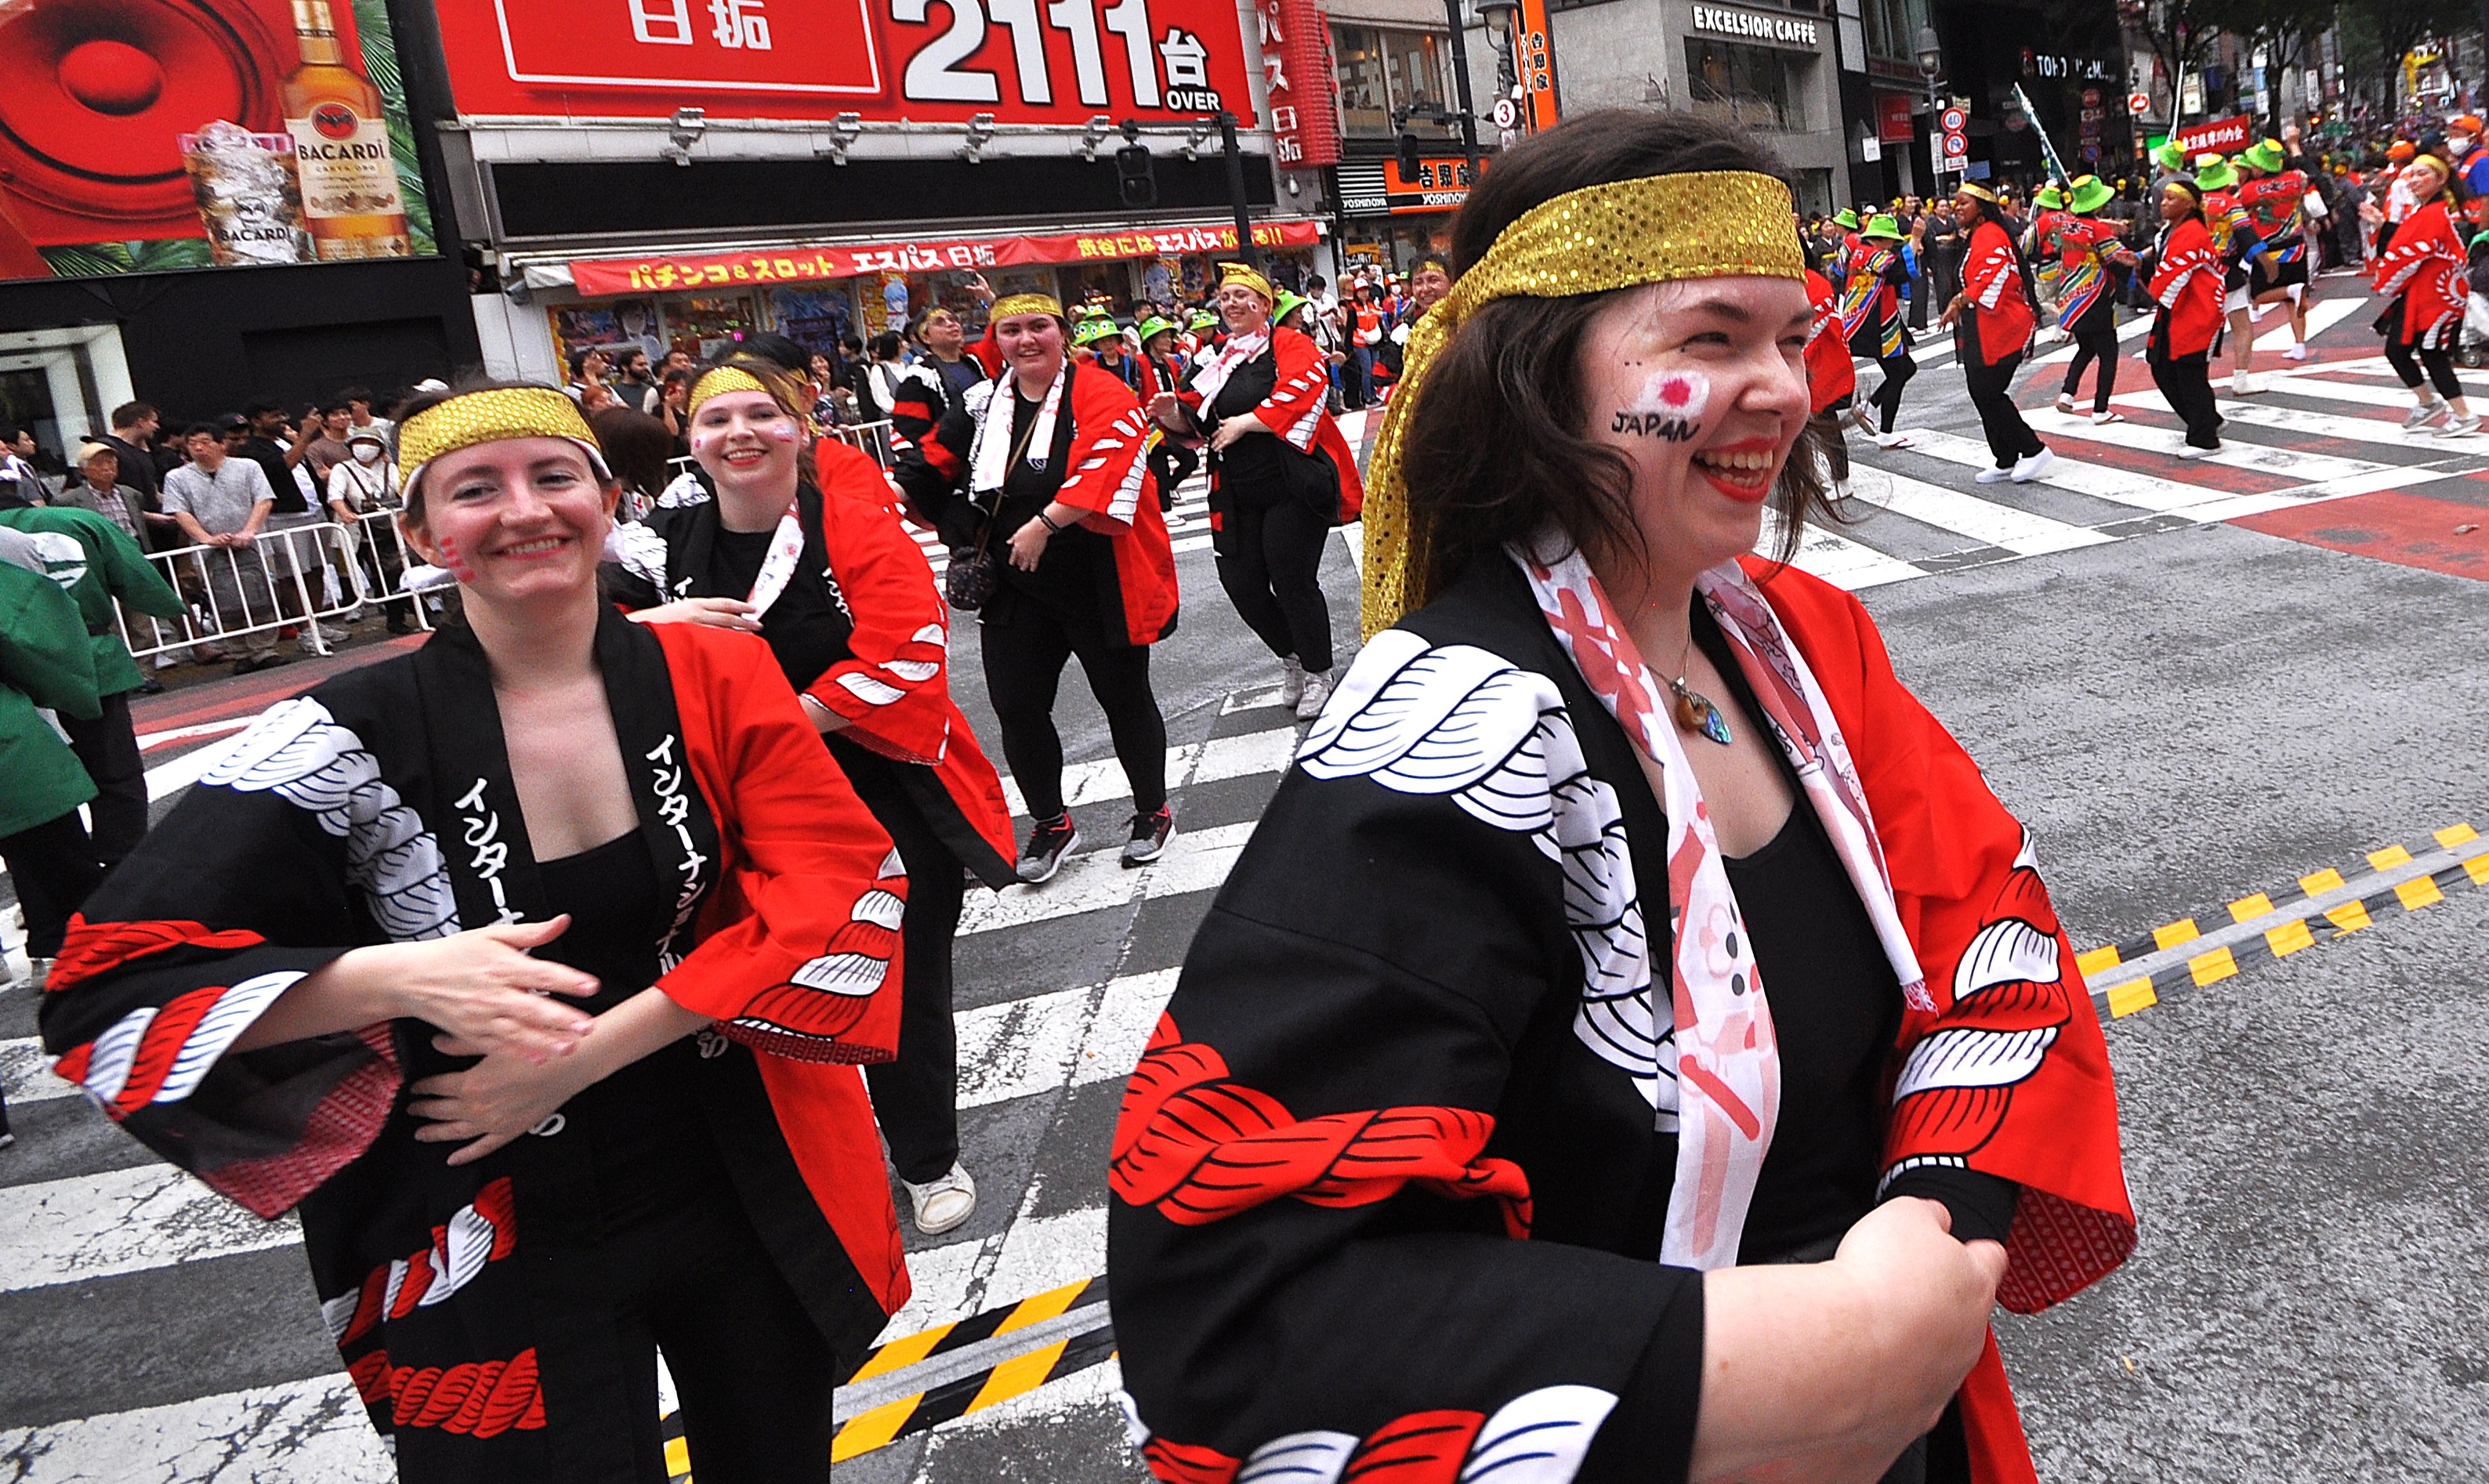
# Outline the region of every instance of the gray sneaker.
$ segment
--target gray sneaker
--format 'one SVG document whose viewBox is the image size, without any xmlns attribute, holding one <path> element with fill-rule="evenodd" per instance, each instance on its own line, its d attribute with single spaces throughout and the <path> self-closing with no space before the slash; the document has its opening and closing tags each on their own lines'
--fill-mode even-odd
<svg viewBox="0 0 2489 1484">
<path fill-rule="evenodd" d="M 2443 400 L 2434 398 L 2427 403 L 2415 408 L 2402 422 L 2402 430 L 2408 432 L 2417 431 L 2435 421 L 2449 411 L 2448 405 Z"/>
<path fill-rule="evenodd" d="M 2450 417 L 2434 430 L 2434 436 L 2445 437 L 2458 436 L 2475 432 L 2482 424 L 2482 417 L 2478 414 L 2467 416 Z"/>
</svg>

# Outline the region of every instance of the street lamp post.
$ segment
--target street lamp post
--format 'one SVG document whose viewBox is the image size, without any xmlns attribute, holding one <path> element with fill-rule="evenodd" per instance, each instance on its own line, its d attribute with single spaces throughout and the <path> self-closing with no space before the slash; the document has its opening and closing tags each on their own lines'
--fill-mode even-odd
<svg viewBox="0 0 2489 1484">
<path fill-rule="evenodd" d="M 1498 98 L 1509 98 L 1517 91 L 1519 82 L 1512 31 L 1515 15 L 1520 8 L 1519 0 L 1475 0 L 1475 10 L 1498 59 Z"/>
<path fill-rule="evenodd" d="M 1931 167 L 1931 199 L 1941 194 L 1943 173 L 1940 88 L 1941 52 L 1939 41 L 1931 26 L 1921 26 L 1917 36 L 1917 60 L 1928 89 L 1928 146 Z"/>
</svg>

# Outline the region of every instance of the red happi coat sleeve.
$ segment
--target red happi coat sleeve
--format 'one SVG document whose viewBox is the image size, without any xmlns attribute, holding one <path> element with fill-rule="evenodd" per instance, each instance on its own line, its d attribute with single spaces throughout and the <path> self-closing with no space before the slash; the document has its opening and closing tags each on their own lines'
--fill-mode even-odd
<svg viewBox="0 0 2489 1484">
<path fill-rule="evenodd" d="M 1091 364 L 1074 364 L 1064 402 L 1074 425 L 1065 474 L 1054 499 L 1083 511 L 1082 525 L 1111 540 L 1129 641 L 1137 644 L 1154 642 L 1172 627 L 1177 613 L 1178 586 L 1170 540 L 1144 455 L 1149 426 L 1136 395 L 1121 379 Z"/>
<path fill-rule="evenodd" d="M 938 378 L 938 373 L 928 373 L 920 365 L 899 380 L 893 390 L 891 413 L 892 432 L 895 438 L 911 443 L 925 437 L 938 422 L 945 401 L 940 389 L 929 384 L 929 377 Z"/>
<path fill-rule="evenodd" d="M 2013 1182 L 2021 1189 L 1997 1301 L 2013 1312 L 2032 1313 L 2069 1298 L 2119 1267 L 2136 1244 L 2136 1224 L 2123 1171 L 2114 1089 L 2103 1037 L 2077 961 L 2040 876 L 2030 835 L 1992 793 L 1972 757 L 1897 679 L 1878 633 L 1857 599 L 1809 575 L 1748 562 L 1826 694 L 1854 759 L 1889 870 L 1903 925 L 1921 961 L 1935 1010 L 1904 1009 L 1886 1146 L 1887 1179 L 1909 1168 L 1950 1164 Z M 1993 1339 L 1960 1393 L 1977 1484 L 2012 1484 L 2035 1478 Z"/>
<path fill-rule="evenodd" d="M 1814 318 L 1805 353 L 1812 395 L 1812 411 L 1820 414 L 1842 398 L 1855 394 L 1855 367 L 1848 351 L 1839 300 L 1829 281 L 1820 273 L 1809 269 L 1806 278 Z"/>
<path fill-rule="evenodd" d="M 1276 366 L 1273 390 L 1251 414 L 1300 452 L 1313 449 L 1320 424 L 1326 417 L 1328 382 L 1320 350 L 1307 335 L 1286 327 L 1274 327 L 1271 332 L 1271 350 Z"/>
<path fill-rule="evenodd" d="M 2169 356 L 2184 357 L 2207 353 L 2220 325 L 2222 273 L 2213 250 L 2209 230 L 2203 222 L 2190 216 L 2173 227 L 2147 289 L 2161 310 Z"/>
<path fill-rule="evenodd" d="M 1970 300 L 1968 312 L 1973 316 L 1981 363 L 1994 364 L 2024 350 L 2033 329 L 2033 313 L 2024 294 L 2013 243 L 2002 226 L 1991 220 L 1983 220 L 1971 239 L 1963 269 L 1964 290 Z"/>
<path fill-rule="evenodd" d="M 804 690 L 849 724 L 845 735 L 886 756 L 932 767 L 971 826 L 1008 859 L 1013 843 L 1009 813 L 998 777 L 948 689 L 948 612 L 923 550 L 900 524 L 887 479 L 873 458 L 850 446 L 826 441 L 821 444 L 823 540 L 832 573 L 855 625 L 848 642 L 852 657 L 832 666 Z"/>
<path fill-rule="evenodd" d="M 666 650 L 693 775 L 719 824 L 722 844 L 719 886 L 701 912 L 700 945 L 657 985 L 678 1003 L 718 1019 L 718 1030 L 752 1046 L 771 1106 L 808 1189 L 885 1313 L 896 1313 L 910 1296 L 903 1248 L 881 1163 L 877 1128 L 857 1063 L 890 1059 L 896 1049 L 902 967 L 899 928 L 907 887 L 895 847 L 826 755 L 765 643 L 751 636 L 690 624 L 651 625 Z"/>
<path fill-rule="evenodd" d="M 813 1063 L 888 1062 L 897 1052 L 901 969 L 899 924 L 908 887 L 893 844 L 828 756 L 766 644 L 757 637 L 691 624 L 649 625 L 667 651 L 693 772 L 727 842 L 718 888 L 701 910 L 700 945 L 657 983 L 679 1005 L 719 1021 L 719 1031 L 770 1055 Z"/>
<path fill-rule="evenodd" d="M 2397 229 L 2372 272 L 2379 293 L 2402 296 L 2404 301 L 2400 343 L 2415 344 L 2451 314 L 2459 313 L 2464 303 L 2463 274 L 2465 256 L 2442 196 L 2416 210 Z"/>
</svg>

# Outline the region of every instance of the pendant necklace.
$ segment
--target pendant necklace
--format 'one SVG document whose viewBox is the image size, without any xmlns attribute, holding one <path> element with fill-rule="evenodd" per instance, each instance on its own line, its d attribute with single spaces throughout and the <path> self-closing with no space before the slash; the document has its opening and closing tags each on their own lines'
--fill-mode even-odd
<svg viewBox="0 0 2489 1484">
<path fill-rule="evenodd" d="M 1689 688 L 1684 674 L 1690 656 L 1692 639 L 1690 629 L 1685 652 L 1680 658 L 1677 676 L 1669 682 L 1675 721 L 1681 728 L 1698 733 L 1708 741 L 1723 746 L 1731 745 L 1732 738 L 1723 712 L 1710 699 Z"/>
</svg>

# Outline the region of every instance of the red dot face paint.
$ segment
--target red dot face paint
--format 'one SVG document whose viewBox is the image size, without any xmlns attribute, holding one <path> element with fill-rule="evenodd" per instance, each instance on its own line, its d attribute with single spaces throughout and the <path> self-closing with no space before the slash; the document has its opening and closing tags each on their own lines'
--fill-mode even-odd
<svg viewBox="0 0 2489 1484">
<path fill-rule="evenodd" d="M 448 569 L 459 582 L 472 585 L 477 575 L 459 551 L 455 541 L 443 535 L 440 541 L 442 556 Z"/>
</svg>

